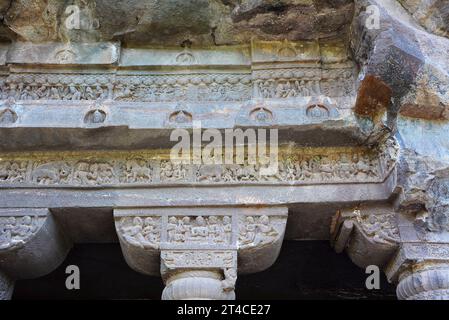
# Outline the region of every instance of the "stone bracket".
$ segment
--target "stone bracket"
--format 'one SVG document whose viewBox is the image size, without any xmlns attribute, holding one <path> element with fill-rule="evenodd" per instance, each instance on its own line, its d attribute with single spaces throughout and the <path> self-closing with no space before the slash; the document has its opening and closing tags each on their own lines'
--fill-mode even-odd
<svg viewBox="0 0 449 320">
<path fill-rule="evenodd" d="M 357 208 L 338 211 L 334 217 L 331 229 L 331 243 L 338 254 L 345 250 L 348 254 L 353 262 L 360 267 L 364 268 L 369 265 L 375 265 L 382 267 L 386 264 L 397 249 L 400 240 L 399 231 L 395 214 L 393 208 L 385 206 L 366 206 Z"/>
<path fill-rule="evenodd" d="M 48 209 L 0 209 L 0 269 L 13 279 L 24 279 L 40 277 L 47 274 L 56 268 L 65 258 L 71 246 L 71 242 L 66 237 Z"/>
</svg>

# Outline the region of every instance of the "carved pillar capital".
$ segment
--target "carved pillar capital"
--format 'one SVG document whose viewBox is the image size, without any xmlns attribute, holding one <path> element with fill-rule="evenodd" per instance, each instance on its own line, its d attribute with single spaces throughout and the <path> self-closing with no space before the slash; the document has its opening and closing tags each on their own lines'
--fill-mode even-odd
<svg viewBox="0 0 449 320">
<path fill-rule="evenodd" d="M 71 246 L 70 242 L 63 234 L 50 212 L 46 209 L 0 209 L 0 282 L 7 288 L 12 288 L 11 283 L 17 279 L 23 279 L 36 278 L 47 274 L 56 268 L 65 258 Z M 6 288 L 5 291 L 5 297 L 8 297 Z"/>
<path fill-rule="evenodd" d="M 397 291 L 398 299 L 405 300 L 449 300 L 449 244 L 435 243 L 403 243 L 397 253 L 386 268 L 387 279 L 392 282 L 398 282 Z"/>
<path fill-rule="evenodd" d="M 399 277 L 399 282 L 396 290 L 398 299 L 403 300 L 449 300 L 449 260 L 445 263 L 424 262 L 414 264 L 402 272 Z"/>
<path fill-rule="evenodd" d="M 114 212 L 117 231 L 125 259 L 132 268 L 145 274 L 154 275 L 160 272 L 166 284 L 162 297 L 164 299 L 235 299 L 234 288 L 238 273 L 249 273 L 261 271 L 272 265 L 278 256 L 282 243 L 287 217 L 287 209 L 283 207 L 257 208 L 202 208 L 175 208 L 118 210 Z"/>
<path fill-rule="evenodd" d="M 396 216 L 393 209 L 387 206 L 365 206 L 353 209 L 345 209 L 337 212 L 333 219 L 331 227 L 331 243 L 338 254 L 345 250 L 353 262 L 360 267 L 364 268 L 369 265 L 385 266 L 396 251 L 398 247 L 400 239 Z"/>
</svg>

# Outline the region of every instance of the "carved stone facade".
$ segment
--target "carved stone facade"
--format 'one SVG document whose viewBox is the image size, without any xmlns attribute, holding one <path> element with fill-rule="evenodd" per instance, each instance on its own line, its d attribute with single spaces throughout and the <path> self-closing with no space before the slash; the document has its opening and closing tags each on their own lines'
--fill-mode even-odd
<svg viewBox="0 0 449 320">
<path fill-rule="evenodd" d="M 162 299 L 234 299 L 237 275 L 262 271 L 274 263 L 284 240 L 329 240 L 338 253 L 345 251 L 358 266 L 376 265 L 384 269 L 390 282 L 398 283 L 397 294 L 399 299 L 448 299 L 449 194 L 449 148 L 447 142 L 449 111 L 448 9 L 444 1 L 381 0 L 306 1 L 204 0 L 198 1 L 126 1 L 87 0 L 71 2 L 80 9 L 79 26 L 69 27 L 65 1 L 14 0 L 0 2 L 0 123 L 0 298 L 10 298 L 14 281 L 46 275 L 62 262 L 72 243 L 109 242 L 119 242 L 129 267 L 143 274 L 161 276 L 166 284 Z M 254 163 L 248 154 L 250 137 L 245 136 L 238 147 L 247 148 L 240 162 L 234 154 L 226 164 L 174 162 L 170 155 L 177 140 L 171 136 L 179 128 L 195 143 L 197 127 L 220 134 L 240 130 L 275 131 L 278 148 L 275 170 L 267 175 L 261 162 Z M 374 9 L 380 25 L 370 28 L 367 24 Z M 203 148 L 213 141 L 199 141 Z"/>
</svg>

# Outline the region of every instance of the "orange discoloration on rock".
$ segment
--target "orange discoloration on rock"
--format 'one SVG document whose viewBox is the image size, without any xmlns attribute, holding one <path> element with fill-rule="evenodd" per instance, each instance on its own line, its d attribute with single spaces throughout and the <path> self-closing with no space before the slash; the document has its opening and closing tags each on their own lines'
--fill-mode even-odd
<svg viewBox="0 0 449 320">
<path fill-rule="evenodd" d="M 361 84 L 358 94 L 356 104 L 354 109 L 355 113 L 361 116 L 374 117 L 380 113 L 380 111 L 387 109 L 391 99 L 392 91 L 390 87 L 382 81 L 374 76 L 369 75 L 364 78 Z"/>
</svg>

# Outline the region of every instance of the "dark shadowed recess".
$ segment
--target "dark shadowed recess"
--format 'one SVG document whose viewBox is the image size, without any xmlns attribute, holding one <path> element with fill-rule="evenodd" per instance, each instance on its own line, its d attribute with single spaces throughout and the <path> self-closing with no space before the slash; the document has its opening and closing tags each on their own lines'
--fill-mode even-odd
<svg viewBox="0 0 449 320">
<path fill-rule="evenodd" d="M 383 299 L 395 299 L 394 286 L 390 285 L 382 274 L 380 290 L 365 290 L 365 282 L 367 275 L 365 271 L 355 266 L 345 254 L 336 254 L 326 241 L 285 241 L 281 253 L 275 265 L 263 272 L 239 277 L 236 290 L 237 299 Z M 34 299 L 150 299 L 159 300 L 163 289 L 163 283 L 159 277 L 150 277 L 139 274 L 128 267 L 122 255 L 118 244 L 82 244 L 74 246 L 65 261 L 57 270 L 46 276 L 38 279 L 17 281 L 13 300 Z M 76 265 L 80 268 L 81 276 L 81 289 L 68 291 L 65 286 L 66 277 L 65 270 L 68 265 Z"/>
</svg>

